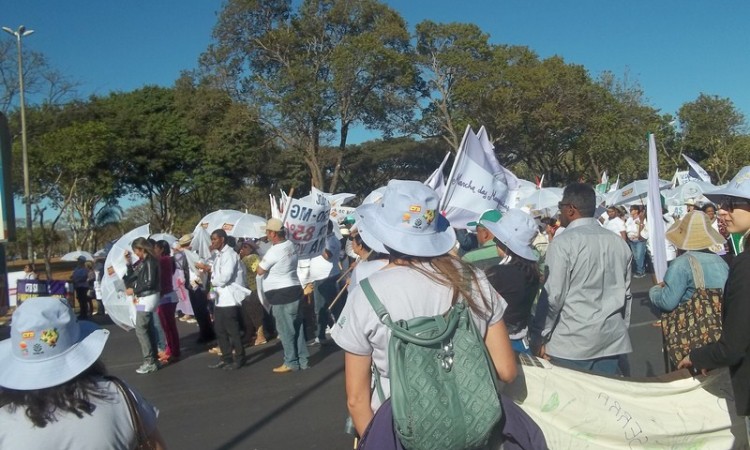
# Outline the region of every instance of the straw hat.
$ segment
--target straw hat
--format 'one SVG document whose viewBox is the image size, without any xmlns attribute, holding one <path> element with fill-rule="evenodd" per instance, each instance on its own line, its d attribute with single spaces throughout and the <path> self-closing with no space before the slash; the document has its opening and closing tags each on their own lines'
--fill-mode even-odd
<svg viewBox="0 0 750 450">
<path fill-rule="evenodd" d="M 180 247 L 184 247 L 189 246 L 193 239 L 193 235 L 192 233 L 188 233 L 179 238 L 180 239 L 176 242 L 178 243 Z"/>
<path fill-rule="evenodd" d="M 103 350 L 110 333 L 91 322 L 77 320 L 73 311 L 63 299 L 52 297 L 38 297 L 29 299 L 22 303 L 13 314 L 10 338 L 0 342 L 0 386 L 10 389 L 21 390 L 30 390 L 43 389 L 60 385 L 76 377 L 96 362 Z"/>
<path fill-rule="evenodd" d="M 376 240 L 383 243 L 387 247 L 405 255 L 424 257 L 432 257 L 445 254 L 453 248 L 456 240 L 455 232 L 450 226 L 449 221 L 438 211 L 440 197 L 432 189 L 417 181 L 391 180 L 386 188 L 380 203 L 363 205 L 356 209 L 360 215 L 360 226 Z"/>
<path fill-rule="evenodd" d="M 711 222 L 707 215 L 701 211 L 693 211 L 686 214 L 683 219 L 675 223 L 666 233 L 666 238 L 678 248 L 684 250 L 704 250 L 716 245 L 722 245 L 726 240 L 712 227 Z"/>
</svg>

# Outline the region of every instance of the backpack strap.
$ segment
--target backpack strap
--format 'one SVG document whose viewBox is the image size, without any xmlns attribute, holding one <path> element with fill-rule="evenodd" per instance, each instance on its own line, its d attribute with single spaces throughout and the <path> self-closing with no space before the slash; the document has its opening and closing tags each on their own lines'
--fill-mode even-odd
<svg viewBox="0 0 750 450">
<path fill-rule="evenodd" d="M 387 326 L 392 329 L 392 321 L 388 312 L 375 293 L 368 279 L 363 279 L 360 284 L 370 304 L 378 317 L 379 320 Z"/>
<path fill-rule="evenodd" d="M 688 253 L 688 259 L 690 264 L 694 279 L 696 289 L 705 289 L 705 284 L 704 277 L 701 265 L 695 256 Z"/>
</svg>

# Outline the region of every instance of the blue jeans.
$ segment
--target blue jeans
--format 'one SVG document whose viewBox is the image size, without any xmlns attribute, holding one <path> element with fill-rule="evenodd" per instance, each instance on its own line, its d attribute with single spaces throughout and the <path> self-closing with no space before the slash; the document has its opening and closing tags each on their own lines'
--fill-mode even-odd
<svg viewBox="0 0 750 450">
<path fill-rule="evenodd" d="M 314 282 L 314 304 L 317 324 L 316 329 L 316 337 L 321 340 L 326 339 L 325 330 L 332 323 L 330 313 L 328 308 L 338 292 L 336 281 L 338 276 L 328 278 Z"/>
<path fill-rule="evenodd" d="M 282 344 L 284 356 L 284 364 L 293 370 L 308 369 L 309 360 L 309 352 L 306 343 L 304 333 L 303 315 L 300 309 L 300 300 L 289 303 L 280 305 L 272 305 L 272 314 L 275 318 L 277 330 Z"/>
<path fill-rule="evenodd" d="M 558 366 L 606 375 L 622 375 L 620 367 L 620 355 L 615 356 L 584 360 L 572 360 L 555 357 L 551 357 L 551 361 Z"/>
<path fill-rule="evenodd" d="M 151 364 L 156 361 L 157 353 L 157 342 L 155 324 L 158 320 L 153 312 L 136 311 L 135 333 L 139 343 L 144 362 Z"/>
<path fill-rule="evenodd" d="M 646 245 L 646 241 L 629 241 L 628 242 L 633 254 L 633 260 L 635 267 L 635 271 L 636 275 L 645 275 L 645 259 L 647 246 Z"/>
</svg>

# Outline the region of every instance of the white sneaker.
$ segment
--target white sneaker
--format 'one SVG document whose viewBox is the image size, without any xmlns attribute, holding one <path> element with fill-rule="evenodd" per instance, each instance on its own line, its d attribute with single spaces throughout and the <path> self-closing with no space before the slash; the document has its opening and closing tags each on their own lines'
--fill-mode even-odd
<svg viewBox="0 0 750 450">
<path fill-rule="evenodd" d="M 136 373 L 141 374 L 146 374 L 150 373 L 155 372 L 159 369 L 158 368 L 157 364 L 153 363 L 148 363 L 144 362 L 137 370 L 136 368 Z"/>
</svg>

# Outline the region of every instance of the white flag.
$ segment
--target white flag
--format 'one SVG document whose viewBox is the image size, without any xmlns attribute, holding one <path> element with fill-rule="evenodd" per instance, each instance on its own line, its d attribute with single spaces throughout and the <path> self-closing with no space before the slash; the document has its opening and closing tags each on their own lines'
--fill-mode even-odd
<svg viewBox="0 0 750 450">
<path fill-rule="evenodd" d="M 690 166 L 689 175 L 694 178 L 701 180 L 708 183 L 711 183 L 711 179 L 709 174 L 695 161 L 689 157 L 687 155 L 683 154 L 684 159 L 687 161 Z"/>
<path fill-rule="evenodd" d="M 609 192 L 613 192 L 619 189 L 619 173 L 616 180 L 610 187 L 608 191 Z"/>
<path fill-rule="evenodd" d="M 498 163 L 493 153 L 487 152 L 474 132 L 467 126 L 448 181 L 448 188 L 446 194 L 441 203 L 441 209 L 454 228 L 466 228 L 467 223 L 474 220 L 484 211 L 491 209 L 507 210 L 510 189 L 509 185 L 518 185 L 518 179 Z"/>
<path fill-rule="evenodd" d="M 666 252 L 666 248 L 662 243 L 666 242 L 665 233 L 665 223 L 663 218 L 661 200 L 657 152 L 654 135 L 649 133 L 649 161 L 648 184 L 647 215 L 649 234 L 649 240 L 655 244 L 651 246 L 653 253 L 652 257 L 656 281 L 658 283 L 662 282 L 667 269 Z"/>
<path fill-rule="evenodd" d="M 437 193 L 441 199 L 445 193 L 446 189 L 445 178 L 443 172 L 445 166 L 449 158 L 451 153 L 449 151 L 445 156 L 439 167 L 424 181 L 424 184 L 431 188 Z"/>
<path fill-rule="evenodd" d="M 279 205 L 274 195 L 270 194 L 269 195 L 271 214 L 271 218 L 281 219 L 282 217 L 279 207 Z"/>
</svg>

